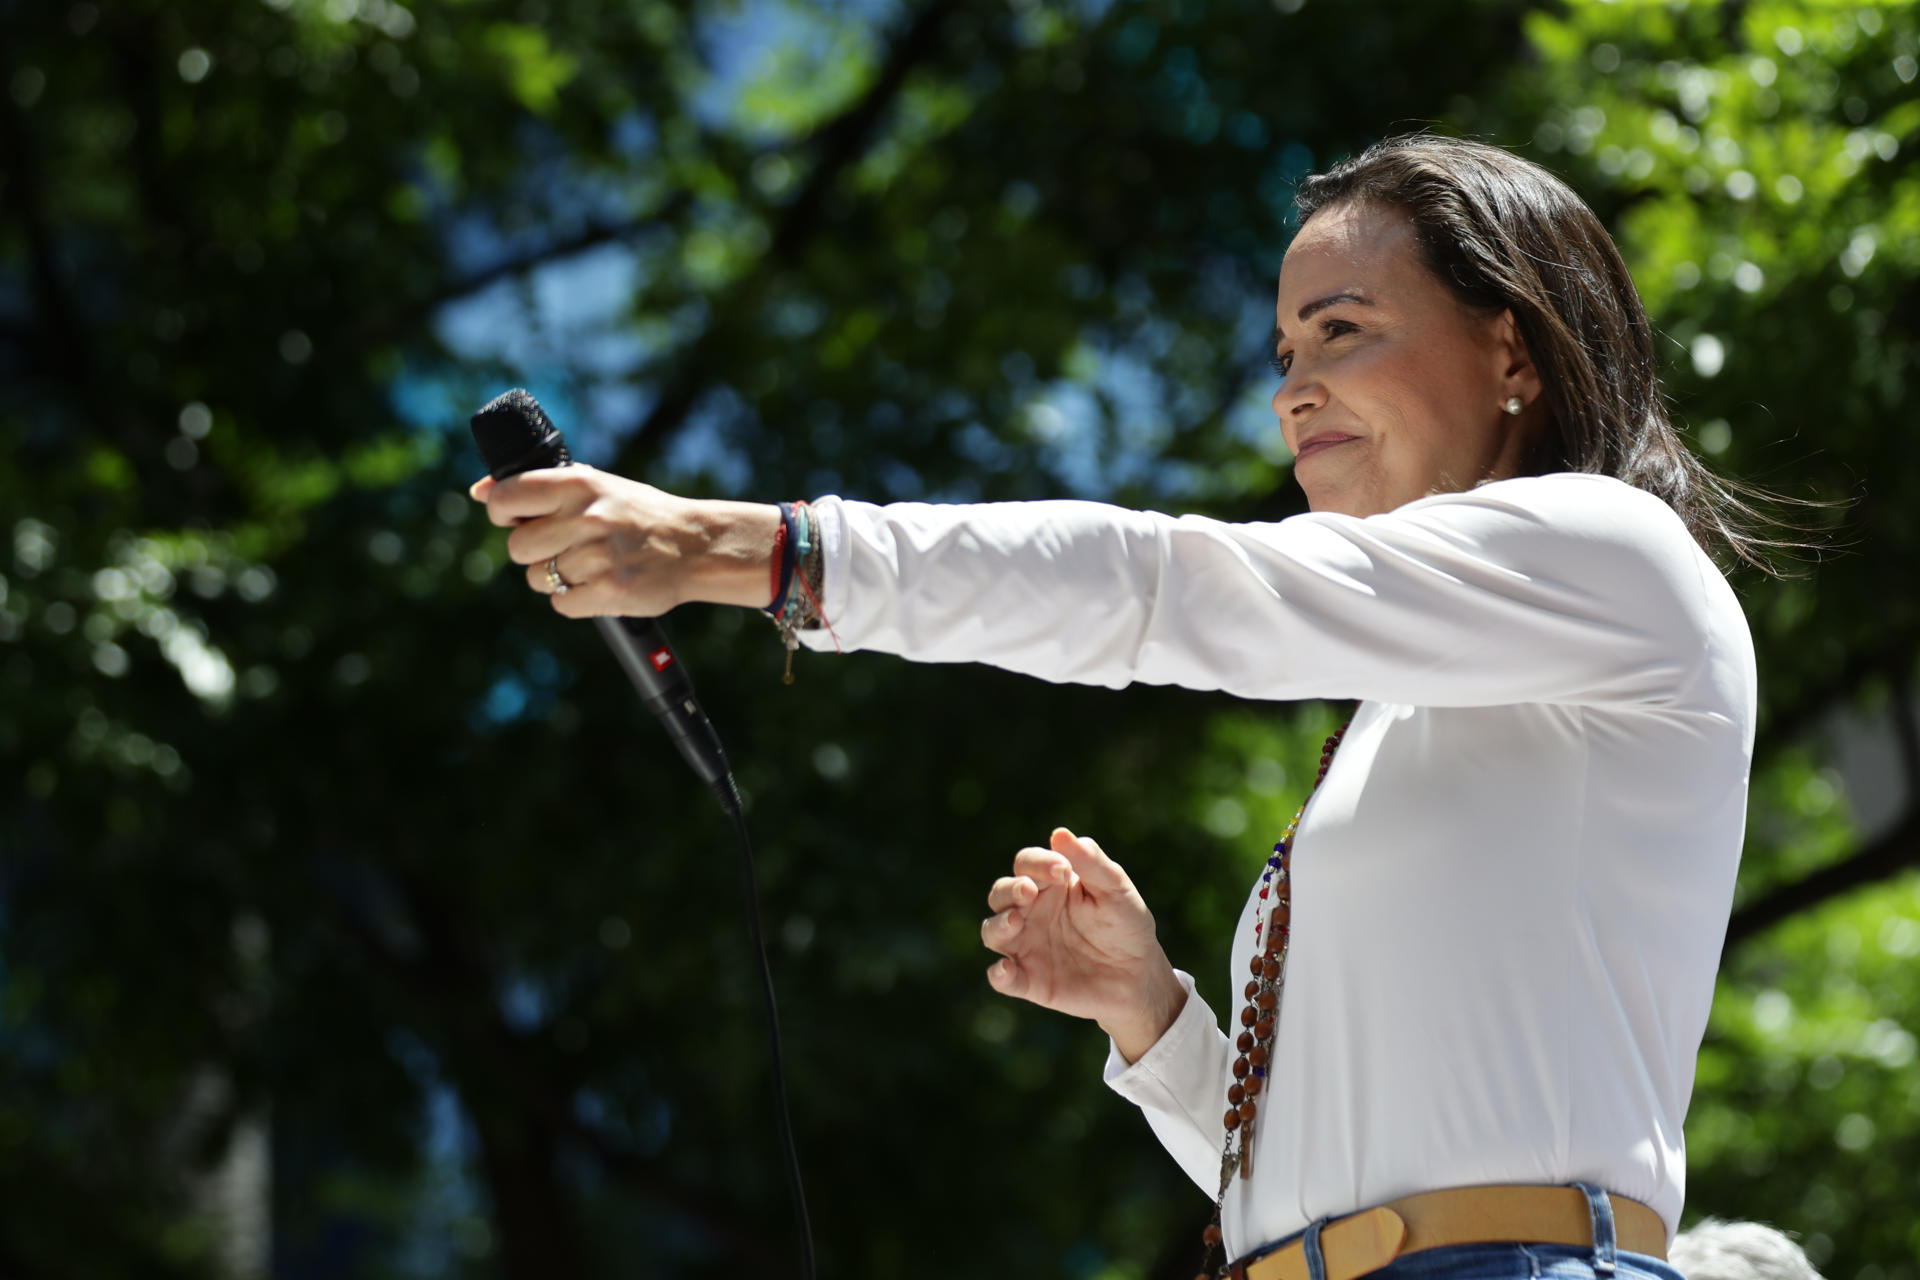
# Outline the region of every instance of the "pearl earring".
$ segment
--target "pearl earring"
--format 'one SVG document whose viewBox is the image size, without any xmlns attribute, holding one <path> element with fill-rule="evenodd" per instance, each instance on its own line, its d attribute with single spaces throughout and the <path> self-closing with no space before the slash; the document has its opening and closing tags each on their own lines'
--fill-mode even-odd
<svg viewBox="0 0 1920 1280">
<path fill-rule="evenodd" d="M 1506 413 L 1513 416 L 1517 416 L 1523 411 L 1524 403 L 1520 397 L 1516 395 L 1508 398 L 1504 403 L 1503 408 Z"/>
</svg>

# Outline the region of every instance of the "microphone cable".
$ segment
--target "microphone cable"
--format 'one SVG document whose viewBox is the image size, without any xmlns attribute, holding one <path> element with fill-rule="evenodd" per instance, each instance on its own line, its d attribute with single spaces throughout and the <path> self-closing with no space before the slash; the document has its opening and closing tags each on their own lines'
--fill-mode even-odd
<svg viewBox="0 0 1920 1280">
<path fill-rule="evenodd" d="M 645 707 L 656 717 L 697 776 L 707 783 L 731 821 L 739 851 L 744 906 L 766 1011 L 776 1121 L 799 1237 L 803 1280 L 815 1280 L 816 1268 L 810 1221 L 789 1110 L 776 1001 L 759 908 L 756 875 L 740 794 L 718 737 L 695 697 L 691 682 L 654 619 L 597 617 L 593 620 Z M 470 427 L 480 453 L 496 481 L 528 470 L 572 464 L 560 432 L 534 398 L 521 388 L 495 398 L 471 417 Z"/>
<path fill-rule="evenodd" d="M 743 903 L 763 994 L 769 1042 L 772 1086 L 774 1091 L 776 1123 L 784 1158 L 785 1170 L 797 1224 L 801 1256 L 801 1276 L 806 1280 L 815 1280 L 816 1266 L 810 1221 L 790 1115 L 777 1008 L 758 900 L 757 882 L 749 835 L 737 787 L 730 772 L 725 779 L 726 794 L 721 802 L 731 822 L 739 851 Z"/>
</svg>

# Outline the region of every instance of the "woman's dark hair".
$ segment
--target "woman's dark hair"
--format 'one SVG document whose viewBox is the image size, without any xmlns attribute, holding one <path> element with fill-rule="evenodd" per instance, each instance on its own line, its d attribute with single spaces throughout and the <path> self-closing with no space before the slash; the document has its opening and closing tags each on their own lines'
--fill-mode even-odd
<svg viewBox="0 0 1920 1280">
<path fill-rule="evenodd" d="M 1300 183 L 1294 200 L 1303 222 L 1327 207 L 1371 203 L 1398 210 L 1411 221 L 1426 265 L 1470 309 L 1510 310 L 1542 379 L 1551 424 L 1529 466 L 1532 474 L 1572 471 L 1610 475 L 1664 499 L 1708 553 L 1733 557 L 1774 574 L 1771 552 L 1807 543 L 1762 532 L 1783 525 L 1762 511 L 1780 499 L 1715 475 L 1691 453 L 1670 420 L 1661 394 L 1651 325 L 1624 261 L 1601 221 L 1569 187 L 1545 169 L 1493 145 L 1426 134 L 1390 138 Z"/>
</svg>

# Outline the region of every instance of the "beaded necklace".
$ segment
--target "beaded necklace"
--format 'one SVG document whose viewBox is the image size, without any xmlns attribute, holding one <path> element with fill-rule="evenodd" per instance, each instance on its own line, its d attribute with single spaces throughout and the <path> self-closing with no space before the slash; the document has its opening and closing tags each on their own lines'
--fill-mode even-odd
<svg viewBox="0 0 1920 1280">
<path fill-rule="evenodd" d="M 1251 1176 L 1254 1124 L 1277 1029 L 1277 1013 L 1290 933 L 1290 854 L 1296 831 L 1309 801 L 1325 777 L 1351 719 L 1326 739 L 1314 783 L 1267 860 L 1258 891 L 1258 900 L 1272 909 L 1256 908 L 1254 932 L 1255 950 L 1244 995 L 1248 1003 L 1239 1016 L 1241 1029 L 1235 1044 L 1239 1054 L 1233 1066 L 1234 1082 L 1228 1087 L 1220 1189 L 1213 1218 L 1203 1233 L 1202 1269 L 1195 1280 L 1212 1280 L 1229 1274 L 1220 1224 L 1224 1198 L 1236 1172 L 1243 1179 Z M 1214 1263 L 1215 1250 L 1220 1250 L 1220 1262 Z"/>
</svg>

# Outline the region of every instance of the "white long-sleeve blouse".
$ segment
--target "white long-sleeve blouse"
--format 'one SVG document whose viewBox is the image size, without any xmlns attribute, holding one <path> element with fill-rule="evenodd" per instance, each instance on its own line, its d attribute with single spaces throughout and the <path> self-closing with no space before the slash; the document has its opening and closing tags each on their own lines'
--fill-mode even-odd
<svg viewBox="0 0 1920 1280">
<path fill-rule="evenodd" d="M 1257 1124 L 1252 1178 L 1230 1186 L 1222 1219 L 1230 1257 L 1332 1216 L 1419 1191 L 1478 1183 L 1591 1181 L 1649 1204 L 1675 1229 L 1684 1193 L 1683 1123 L 1730 905 L 1742 837 L 1756 698 L 1753 645 L 1734 593 L 1666 505 L 1612 478 L 1564 474 L 1499 481 L 1364 518 L 1318 513 L 1247 526 L 1072 502 L 876 506 L 829 498 L 814 505 L 824 543 L 823 607 L 835 634 L 808 633 L 813 647 L 881 650 L 923 661 L 980 661 L 1060 682 L 1176 684 L 1260 699 L 1360 699 L 1362 705 L 1293 845 L 1293 924 L 1278 1034 Z M 1135 1063 L 1111 1054 L 1106 1074 L 1210 1199 L 1217 1190 L 1231 1051 L 1215 1015 L 1196 994 L 1162 1038 Z M 1253 951 L 1251 891 L 1230 943 L 1227 989 L 1237 996 Z"/>
</svg>

